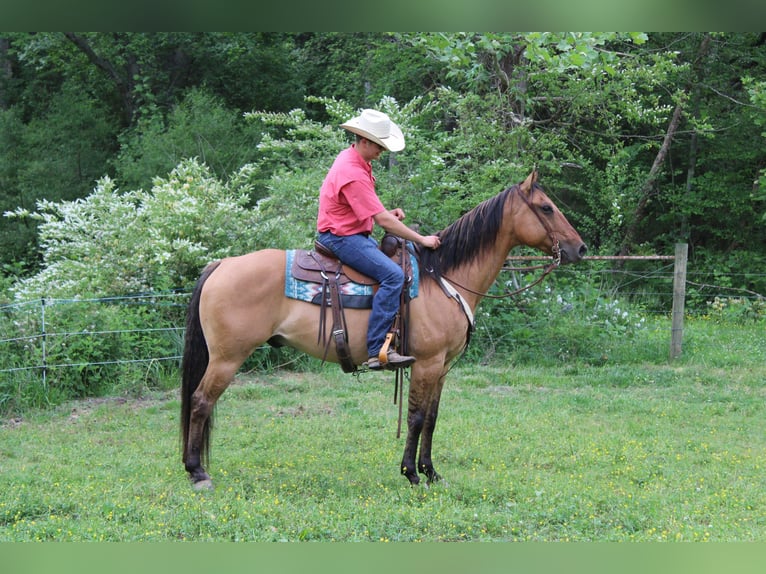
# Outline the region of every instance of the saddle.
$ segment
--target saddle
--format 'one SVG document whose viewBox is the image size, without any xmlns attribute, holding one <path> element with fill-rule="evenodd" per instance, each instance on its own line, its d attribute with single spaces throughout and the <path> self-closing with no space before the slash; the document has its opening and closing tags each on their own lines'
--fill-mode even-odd
<svg viewBox="0 0 766 574">
<path fill-rule="evenodd" d="M 350 282 L 370 287 L 375 291 L 378 285 L 377 281 L 346 265 L 342 264 L 329 248 L 315 240 L 314 249 L 309 251 L 301 250 L 296 251 L 290 274 L 297 280 L 321 285 L 320 293 L 311 301 L 321 306 L 317 341 L 325 345 L 325 359 L 330 345 L 334 340 L 340 364 L 344 372 L 356 372 L 357 368 L 350 354 L 344 308 L 371 308 L 372 297 L 357 295 L 342 295 L 342 286 Z M 398 336 L 402 350 L 407 342 L 404 336 L 404 325 L 400 318 L 410 299 L 409 287 L 414 279 L 411 254 L 403 239 L 391 234 L 386 234 L 381 241 L 380 248 L 383 252 L 403 268 L 405 279 L 399 310 L 386 343 L 391 343 L 392 338 Z M 333 323 L 331 328 L 332 338 L 327 338 L 326 308 L 332 308 Z"/>
</svg>

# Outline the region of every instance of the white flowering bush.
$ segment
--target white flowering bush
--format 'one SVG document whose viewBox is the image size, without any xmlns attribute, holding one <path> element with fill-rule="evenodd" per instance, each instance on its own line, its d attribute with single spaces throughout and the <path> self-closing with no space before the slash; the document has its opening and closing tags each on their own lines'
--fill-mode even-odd
<svg viewBox="0 0 766 574">
<path fill-rule="evenodd" d="M 39 335 L 43 330 L 41 313 L 25 319 L 23 333 L 14 310 L 0 316 L 0 333 L 20 344 L 3 346 L 2 364 L 21 368 L 0 376 L 0 410 L 6 410 L 15 404 L 51 404 L 68 398 L 91 396 L 127 389 L 161 385 L 173 368 L 173 363 L 164 363 L 163 368 L 150 368 L 140 359 L 180 355 L 181 337 L 171 328 L 183 324 L 186 297 L 173 304 L 126 303 L 120 296 L 190 290 L 206 263 L 215 259 L 252 250 L 256 214 L 249 208 L 249 167 L 243 168 L 224 183 L 212 176 L 207 167 L 192 159 L 180 163 L 167 177 L 155 179 L 152 189 L 121 192 L 109 177 L 102 178 L 89 196 L 73 201 L 58 202 L 40 201 L 34 214 L 16 210 L 10 217 L 29 217 L 38 221 L 43 267 L 37 274 L 18 281 L 8 290 L 18 302 L 46 301 L 45 329 L 56 337 L 48 337 L 44 361 L 51 367 L 47 384 L 42 384 L 37 369 L 44 362 Z"/>
<path fill-rule="evenodd" d="M 121 192 L 114 181 L 107 177 L 102 178 L 90 195 L 82 199 L 61 202 L 39 201 L 35 213 L 17 210 L 7 216 L 38 219 L 43 266 L 40 272 L 17 283 L 12 289 L 18 300 L 30 300 L 45 297 L 98 297 L 190 287 L 205 264 L 211 260 L 248 251 L 253 241 L 245 232 L 253 227 L 253 215 L 246 207 L 248 201 L 247 174 L 242 172 L 225 184 L 212 176 L 207 167 L 192 159 L 183 162 L 166 177 L 156 179 L 150 192 L 140 190 Z"/>
</svg>

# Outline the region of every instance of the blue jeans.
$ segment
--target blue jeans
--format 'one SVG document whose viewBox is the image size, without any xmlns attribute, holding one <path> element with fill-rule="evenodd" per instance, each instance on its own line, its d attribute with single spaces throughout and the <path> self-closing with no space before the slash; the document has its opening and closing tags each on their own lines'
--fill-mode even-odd
<svg viewBox="0 0 766 574">
<path fill-rule="evenodd" d="M 334 252 L 337 257 L 344 263 L 379 282 L 379 287 L 373 298 L 372 309 L 369 319 L 367 338 L 368 357 L 377 356 L 385 341 L 386 336 L 391 327 L 400 304 L 400 297 L 404 283 L 404 274 L 401 268 L 380 250 L 375 239 L 360 234 L 348 236 L 337 236 L 329 232 L 323 232 L 318 235 L 319 241 Z"/>
</svg>

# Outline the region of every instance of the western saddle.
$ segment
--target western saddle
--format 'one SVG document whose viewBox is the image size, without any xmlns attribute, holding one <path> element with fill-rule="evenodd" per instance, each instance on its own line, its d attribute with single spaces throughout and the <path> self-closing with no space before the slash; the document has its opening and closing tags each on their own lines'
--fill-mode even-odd
<svg viewBox="0 0 766 574">
<path fill-rule="evenodd" d="M 317 302 L 320 306 L 320 316 L 317 342 L 321 341 L 325 348 L 324 358 L 326 358 L 330 344 L 334 341 L 339 362 L 344 372 L 353 373 L 357 371 L 357 367 L 350 353 L 344 307 L 355 308 L 370 308 L 372 297 L 356 298 L 341 297 L 341 285 L 350 282 L 372 287 L 375 291 L 379 282 L 342 263 L 329 248 L 316 241 L 312 251 L 297 250 L 291 271 L 294 279 L 321 284 L 321 298 Z M 405 277 L 404 287 L 402 291 L 400 307 L 380 355 L 384 356 L 392 343 L 397 343 L 402 353 L 406 353 L 406 319 L 410 297 L 409 288 L 414 280 L 411 254 L 403 239 L 391 234 L 386 234 L 381 241 L 380 248 L 384 253 L 402 267 Z M 331 338 L 327 338 L 327 307 L 331 307 L 332 315 Z"/>
</svg>

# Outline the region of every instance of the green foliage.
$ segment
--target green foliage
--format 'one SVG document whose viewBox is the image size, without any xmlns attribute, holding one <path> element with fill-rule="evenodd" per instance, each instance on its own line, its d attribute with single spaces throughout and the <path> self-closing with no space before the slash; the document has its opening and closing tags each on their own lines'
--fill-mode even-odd
<svg viewBox="0 0 766 574">
<path fill-rule="evenodd" d="M 104 173 L 108 160 L 115 151 L 114 138 L 116 127 L 101 102 L 83 96 L 73 85 L 66 85 L 47 102 L 44 113 L 25 124 L 21 121 L 21 112 L 16 108 L 0 112 L 0 188 L 0 207 L 6 210 L 21 206 L 31 208 L 38 199 L 43 197 L 50 201 L 69 200 L 83 196 Z M 0 257 L 3 262 L 10 263 L 25 253 L 29 258 L 29 246 L 34 243 L 35 226 L 14 222 L 3 226 L 2 243 L 5 247 Z"/>
<path fill-rule="evenodd" d="M 440 66 L 424 56 L 423 51 L 412 46 L 407 34 L 358 32 L 354 33 L 332 33 L 302 33 L 296 39 L 297 64 L 306 87 L 306 94 L 312 97 L 331 98 L 347 101 L 355 108 L 370 107 L 385 96 L 391 96 L 403 102 L 416 97 L 431 88 L 441 73 Z M 326 117 L 324 107 L 310 108 L 320 118 Z"/>
<path fill-rule="evenodd" d="M 296 49 L 295 34 L 267 32 L 206 32 L 180 35 L 189 37 L 188 44 L 183 44 L 190 57 L 186 62 L 191 69 L 190 80 L 183 90 L 193 87 L 204 87 L 211 92 L 222 97 L 228 108 L 241 112 L 255 107 L 271 111 L 284 111 L 300 106 L 305 92 L 306 79 L 299 62 L 300 53 Z"/>
<path fill-rule="evenodd" d="M 110 117 L 102 102 L 83 96 L 76 85 L 66 84 L 61 91 L 50 98 L 44 115 L 29 122 L 24 131 L 24 139 L 21 143 L 25 156 L 19 169 L 18 182 L 22 194 L 28 197 L 45 197 L 50 200 L 71 199 L 84 195 L 96 179 L 102 176 L 108 159 L 115 152 L 114 137 L 116 130 L 114 119 Z"/>
<path fill-rule="evenodd" d="M 766 59 L 758 34 L 726 33 L 655 34 L 603 32 L 499 33 L 450 33 L 79 33 L 5 33 L 8 49 L 0 55 L 10 74 L 0 78 L 7 109 L 0 149 L 1 209 L 31 208 L 43 193 L 51 201 L 85 196 L 97 179 L 109 174 L 127 188 L 146 188 L 156 175 L 166 173 L 185 158 L 196 157 L 221 178 L 246 163 L 252 164 L 253 202 L 269 196 L 269 179 L 279 170 L 320 169 L 328 157 L 288 145 L 301 129 L 275 135 L 286 140 L 280 157 L 258 144 L 263 122 L 240 122 L 242 109 L 290 116 L 296 111 L 333 129 L 338 118 L 325 103 L 332 99 L 351 111 L 392 99 L 402 111 L 410 145 L 388 165 L 394 184 L 383 192 L 406 197 L 413 213 L 428 212 L 428 227 L 435 228 L 538 166 L 548 189 L 565 204 L 591 248 L 612 253 L 636 224 L 632 250 L 645 243 L 659 249 L 680 239 L 720 251 L 731 249 L 744 221 L 754 241 L 762 244 L 763 226 L 754 225 L 763 213 L 757 186 L 763 170 L 763 89 L 754 72 Z M 33 262 L 34 227 L 4 220 L 5 261 Z M 646 181 L 674 107 L 683 106 L 682 123 L 654 183 Z M 77 181 L 71 181 L 73 157 L 82 162 Z M 331 138 L 309 138 L 303 142 L 336 144 Z M 66 175 L 45 182 L 51 172 Z"/>
<path fill-rule="evenodd" d="M 166 122 L 158 109 L 142 115 L 135 128 L 124 134 L 118 155 L 114 162 L 117 179 L 130 189 L 147 188 L 157 175 L 169 172 L 185 159 L 195 158 L 210 169 L 219 178 L 224 178 L 244 165 L 256 159 L 259 133 L 248 127 L 236 110 L 225 107 L 221 99 L 203 89 L 192 89 L 177 106 L 169 112 Z"/>
<path fill-rule="evenodd" d="M 251 217 L 245 206 L 249 199 L 246 167 L 225 184 L 214 178 L 206 167 L 193 160 L 184 161 L 165 178 L 157 178 L 151 191 L 132 191 L 120 193 L 114 181 L 104 177 L 89 197 L 59 203 L 40 201 L 36 212 L 30 213 L 20 209 L 8 216 L 31 217 L 40 221 L 40 238 L 45 266 L 39 274 L 23 279 L 14 289 L 18 299 L 27 300 L 48 297 L 101 296 L 190 287 L 205 264 L 211 260 L 247 251 L 250 239 L 241 233 L 251 226 Z"/>
<path fill-rule="evenodd" d="M 96 181 L 108 174 L 129 188 L 148 188 L 154 177 L 167 173 L 185 158 L 199 157 L 221 178 L 253 160 L 257 135 L 246 130 L 240 111 L 255 105 L 262 109 L 281 109 L 300 104 L 303 93 L 300 75 L 295 72 L 292 35 L 261 33 L 1 33 L 9 48 L 0 52 L 0 210 L 32 209 L 39 198 L 55 202 L 87 196 Z M 8 220 L 0 221 L 1 262 L 25 261 L 33 270 L 35 257 L 35 227 Z"/>
<path fill-rule="evenodd" d="M 762 322 L 766 317 L 766 300 L 759 298 L 752 299 L 732 297 L 715 297 L 713 300 L 708 302 L 709 310 L 708 317 L 720 323 L 744 324 Z"/>
<path fill-rule="evenodd" d="M 483 300 L 477 318 L 477 330 L 467 354 L 467 360 L 489 364 L 500 359 L 509 364 L 550 366 L 574 361 L 597 365 L 615 360 L 627 341 L 649 337 L 646 331 L 649 319 L 639 306 L 611 293 L 602 286 L 594 286 L 583 274 L 576 274 L 574 278 L 550 279 L 511 298 Z M 631 347 L 630 357 L 619 357 L 619 361 L 648 360 L 657 357 L 657 345 L 643 347 L 646 355 Z M 504 283 L 503 288 L 512 291 L 536 278 L 533 274 L 522 274 L 518 279 L 514 278 Z M 498 289 L 492 294 L 500 294 Z"/>
<path fill-rule="evenodd" d="M 176 386 L 178 361 L 183 346 L 182 333 L 186 296 L 182 294 L 151 297 L 115 297 L 107 299 L 48 299 L 4 307 L 0 319 L 0 354 L 4 372 L 0 381 L 0 411 L 7 414 L 22 413 L 34 408 L 49 407 L 71 399 L 109 395 L 139 396 L 148 391 Z"/>
<path fill-rule="evenodd" d="M 743 83 L 749 94 L 750 100 L 753 105 L 753 120 L 754 124 L 762 128 L 766 127 L 766 81 L 757 81 L 748 75 L 743 78 Z M 761 168 L 758 173 L 758 179 L 754 182 L 752 199 L 758 203 L 760 209 L 764 211 L 762 215 L 762 221 L 766 221 L 766 210 L 763 209 L 763 202 L 766 201 L 766 168 Z M 766 131 L 762 131 L 761 135 L 766 138 Z"/>
<path fill-rule="evenodd" d="M 745 297 L 751 299 L 762 298 L 766 292 L 766 276 L 762 273 L 766 263 L 766 255 L 753 246 L 752 248 L 745 248 L 722 254 L 709 249 L 698 249 L 688 265 L 693 269 L 687 279 L 687 308 L 696 313 L 705 313 L 709 302 L 717 296 L 728 297 Z"/>
</svg>

